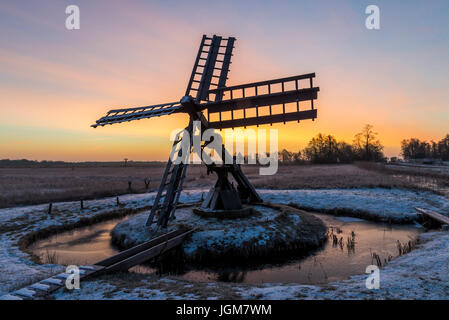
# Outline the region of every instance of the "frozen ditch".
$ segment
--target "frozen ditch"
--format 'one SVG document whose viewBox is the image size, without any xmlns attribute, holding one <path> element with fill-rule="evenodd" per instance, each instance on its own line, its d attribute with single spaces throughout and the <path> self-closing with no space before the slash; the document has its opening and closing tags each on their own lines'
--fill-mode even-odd
<svg viewBox="0 0 449 320">
<path fill-rule="evenodd" d="M 375 223 L 360 219 L 345 217 L 335 217 L 325 214 L 313 214 L 324 221 L 329 230 L 328 235 L 329 240 L 324 244 L 323 248 L 304 258 L 293 256 L 289 259 L 275 264 L 253 266 L 249 268 L 243 265 L 229 266 L 212 266 L 206 269 L 184 266 L 179 266 L 177 274 L 170 274 L 176 278 L 197 282 L 236 282 L 256 284 L 263 283 L 281 283 L 320 284 L 348 279 L 352 275 L 364 273 L 366 266 L 380 262 L 383 264 L 399 255 L 398 244 L 404 245 L 415 241 L 421 230 L 414 225 L 390 225 L 383 223 Z M 77 265 L 90 264 L 119 252 L 111 244 L 110 232 L 120 220 L 105 222 L 56 235 L 44 240 L 35 243 L 30 249 L 46 263 L 56 263 L 66 265 L 73 264 Z M 130 272 L 161 274 L 157 269 L 147 266 L 136 266 Z M 335 235 L 338 242 L 333 241 Z"/>
</svg>

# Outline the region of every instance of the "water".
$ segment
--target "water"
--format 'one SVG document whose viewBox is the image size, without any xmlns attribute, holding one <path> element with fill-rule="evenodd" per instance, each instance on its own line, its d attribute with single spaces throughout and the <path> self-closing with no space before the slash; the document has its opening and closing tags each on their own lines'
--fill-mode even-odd
<svg viewBox="0 0 449 320">
<path fill-rule="evenodd" d="M 447 181 L 443 177 L 438 178 L 427 176 L 414 175 L 404 174 L 393 174 L 393 177 L 404 178 L 412 185 L 416 185 L 416 186 L 429 189 L 438 192 L 447 197 L 449 197 L 449 185 Z"/>
<path fill-rule="evenodd" d="M 73 264 L 77 265 L 92 264 L 96 262 L 118 253 L 119 251 L 110 244 L 110 231 L 123 219 L 115 219 L 89 226 L 76 229 L 58 234 L 37 242 L 31 245 L 30 249 L 41 258 L 41 262 L 50 263 L 48 256 L 55 254 L 58 264 L 67 265 Z"/>
<path fill-rule="evenodd" d="M 171 276 L 181 279 L 202 282 L 220 281 L 248 283 L 252 284 L 281 282 L 286 283 L 319 284 L 348 279 L 351 275 L 364 274 L 367 266 L 376 263 L 373 259 L 373 253 L 378 255 L 382 264 L 399 255 L 397 244 L 415 240 L 422 230 L 413 225 L 391 225 L 371 222 L 355 218 L 335 217 L 323 214 L 315 214 L 329 227 L 329 241 L 319 250 L 303 259 L 295 258 L 280 265 L 261 265 L 256 270 L 247 269 L 243 266 L 239 266 L 223 268 L 217 267 L 201 270 L 188 270 L 181 274 Z M 92 264 L 119 252 L 110 243 L 110 232 L 120 220 L 113 220 L 63 233 L 35 243 L 31 248 L 35 254 L 39 254 L 46 263 L 49 256 L 55 255 L 59 264 Z M 156 273 L 155 269 L 145 266 L 135 266 L 130 272 L 149 273 Z M 338 243 L 333 243 L 332 238 L 334 234 L 337 240 L 344 239 Z M 354 245 L 348 244 L 348 239 L 354 239 Z"/>
</svg>

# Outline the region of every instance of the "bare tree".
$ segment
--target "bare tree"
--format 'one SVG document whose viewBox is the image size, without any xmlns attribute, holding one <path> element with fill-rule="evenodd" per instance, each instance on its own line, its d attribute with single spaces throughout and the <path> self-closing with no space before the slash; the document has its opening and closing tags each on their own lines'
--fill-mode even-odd
<svg viewBox="0 0 449 320">
<path fill-rule="evenodd" d="M 357 156 L 362 160 L 373 161 L 377 161 L 381 160 L 384 156 L 382 151 L 384 147 L 382 145 L 377 137 L 378 133 L 374 131 L 372 125 L 366 124 L 360 133 L 356 134 L 353 143 L 353 148 Z"/>
</svg>

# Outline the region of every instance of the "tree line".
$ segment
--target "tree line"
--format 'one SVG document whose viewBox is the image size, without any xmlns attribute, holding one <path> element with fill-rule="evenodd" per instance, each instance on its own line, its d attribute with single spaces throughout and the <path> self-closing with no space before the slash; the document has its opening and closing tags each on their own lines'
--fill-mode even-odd
<svg viewBox="0 0 449 320">
<path fill-rule="evenodd" d="M 402 140 L 401 145 L 402 156 L 407 160 L 412 159 L 422 159 L 427 158 L 436 159 L 440 159 L 444 161 L 449 161 L 449 133 L 444 138 L 437 142 L 433 141 L 428 142 L 426 141 L 422 141 L 416 138 L 406 139 Z"/>
<path fill-rule="evenodd" d="M 285 149 L 280 152 L 279 156 L 282 163 L 298 163 L 307 162 L 320 164 L 339 163 L 350 163 L 356 161 L 384 161 L 385 157 L 383 151 L 384 148 L 378 138 L 378 133 L 373 130 L 373 126 L 368 124 L 364 126 L 361 132 L 356 134 L 351 144 L 343 141 L 337 141 L 334 136 L 320 133 L 310 140 L 306 148 L 296 153 L 289 151 Z"/>
</svg>

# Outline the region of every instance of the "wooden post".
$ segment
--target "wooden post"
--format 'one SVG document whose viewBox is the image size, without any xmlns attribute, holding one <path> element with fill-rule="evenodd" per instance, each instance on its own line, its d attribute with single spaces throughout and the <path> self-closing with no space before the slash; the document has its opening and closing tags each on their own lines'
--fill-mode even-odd
<svg viewBox="0 0 449 320">
<path fill-rule="evenodd" d="M 80 200 L 80 209 L 83 210 L 84 208 L 84 204 L 83 200 Z"/>
<path fill-rule="evenodd" d="M 149 178 L 145 178 L 144 180 L 146 193 L 147 192 L 149 191 L 150 180 Z"/>
<path fill-rule="evenodd" d="M 120 205 L 120 201 L 118 195 L 116 198 L 116 205 L 119 206 Z"/>
<path fill-rule="evenodd" d="M 132 181 L 128 181 L 128 191 L 130 191 L 131 193 L 132 188 L 131 190 Z"/>
<path fill-rule="evenodd" d="M 51 215 L 52 213 L 52 208 L 53 204 L 51 203 L 50 202 L 48 209 L 48 214 Z"/>
</svg>

